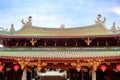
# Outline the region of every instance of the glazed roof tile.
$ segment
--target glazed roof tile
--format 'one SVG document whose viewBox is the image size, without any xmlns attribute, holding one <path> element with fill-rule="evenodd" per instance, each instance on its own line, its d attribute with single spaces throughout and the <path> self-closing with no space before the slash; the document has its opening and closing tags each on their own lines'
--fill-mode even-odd
<svg viewBox="0 0 120 80">
<path fill-rule="evenodd" d="M 14 33 L 13 35 L 20 36 L 31 36 L 29 35 L 34 36 L 74 36 L 89 35 L 104 35 L 108 34 L 108 32 L 105 27 L 103 23 L 98 23 L 100 24 L 95 24 L 93 25 L 80 27 L 72 28 L 46 28 L 38 27 L 34 26 L 26 25 L 20 30 Z"/>
<path fill-rule="evenodd" d="M 105 50 L 99 51 L 93 51 L 95 50 L 91 51 L 86 51 L 82 50 L 84 51 L 78 50 L 58 50 L 54 51 L 52 50 L 48 50 L 46 51 L 0 51 L 0 57 L 3 58 L 1 57 L 6 58 L 6 57 L 11 58 L 35 58 L 48 59 L 52 59 L 56 58 L 60 59 L 61 57 L 62 59 L 69 58 L 67 59 L 72 58 L 70 59 L 75 58 L 81 58 L 79 59 L 88 58 L 107 58 L 120 57 L 120 52 L 119 50 L 115 50 L 111 51 L 112 50 L 108 51 L 110 50 L 104 51 Z"/>
</svg>

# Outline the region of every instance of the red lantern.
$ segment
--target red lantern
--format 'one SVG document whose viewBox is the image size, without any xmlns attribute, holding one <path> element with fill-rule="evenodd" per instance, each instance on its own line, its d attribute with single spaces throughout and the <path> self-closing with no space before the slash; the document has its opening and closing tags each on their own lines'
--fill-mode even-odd
<svg viewBox="0 0 120 80">
<path fill-rule="evenodd" d="M 101 65 L 101 67 L 100 67 L 103 72 L 105 71 L 107 67 L 105 65 Z"/>
<path fill-rule="evenodd" d="M 0 71 L 2 71 L 4 67 L 3 65 L 0 65 Z"/>
<path fill-rule="evenodd" d="M 120 64 L 117 64 L 116 67 L 116 69 L 120 71 Z"/>
<path fill-rule="evenodd" d="M 14 69 L 16 72 L 19 68 L 19 65 L 17 64 L 15 66 L 14 64 Z"/>
</svg>

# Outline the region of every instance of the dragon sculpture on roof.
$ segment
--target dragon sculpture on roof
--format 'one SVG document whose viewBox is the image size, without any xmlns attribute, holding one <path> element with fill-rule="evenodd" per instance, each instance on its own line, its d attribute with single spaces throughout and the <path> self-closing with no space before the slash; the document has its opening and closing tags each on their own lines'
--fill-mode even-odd
<svg viewBox="0 0 120 80">
<path fill-rule="evenodd" d="M 29 16 L 28 19 L 29 20 L 25 22 L 24 19 L 21 20 L 22 24 L 26 25 L 24 24 L 31 25 L 32 25 L 32 16 Z"/>
</svg>

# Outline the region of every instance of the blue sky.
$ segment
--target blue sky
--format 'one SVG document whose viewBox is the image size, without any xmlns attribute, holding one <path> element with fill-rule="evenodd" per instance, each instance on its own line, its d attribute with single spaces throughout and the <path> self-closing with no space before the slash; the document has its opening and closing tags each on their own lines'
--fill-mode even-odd
<svg viewBox="0 0 120 80">
<path fill-rule="evenodd" d="M 113 22 L 116 22 L 116 27 L 120 27 L 120 1 L 118 0 L 0 0 L 0 27 L 8 28 L 9 29 L 11 24 L 13 23 L 16 30 L 20 29 L 22 27 L 21 20 L 22 19 L 23 19 L 27 20 L 28 16 L 32 16 L 33 24 L 33 25 L 43 27 L 58 27 L 58 29 L 60 25 L 63 24 L 67 27 L 76 27 L 90 25 L 95 23 L 95 20 L 98 14 L 101 14 L 102 16 L 107 18 L 106 22 L 106 26 L 108 29 L 111 28 Z"/>
</svg>

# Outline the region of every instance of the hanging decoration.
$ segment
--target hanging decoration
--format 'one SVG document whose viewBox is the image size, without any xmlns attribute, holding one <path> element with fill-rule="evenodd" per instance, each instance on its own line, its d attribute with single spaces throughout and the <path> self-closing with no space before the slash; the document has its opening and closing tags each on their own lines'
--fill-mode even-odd
<svg viewBox="0 0 120 80">
<path fill-rule="evenodd" d="M 117 70 L 120 71 L 120 64 L 117 64 L 116 67 Z"/>
<path fill-rule="evenodd" d="M 104 72 L 107 68 L 105 65 L 101 65 L 100 69 Z"/>
<path fill-rule="evenodd" d="M 16 72 L 19 68 L 19 65 L 17 64 L 15 66 L 14 64 L 14 69 Z"/>
<path fill-rule="evenodd" d="M 4 66 L 0 64 L 0 70 L 1 72 L 4 68 Z"/>
</svg>

